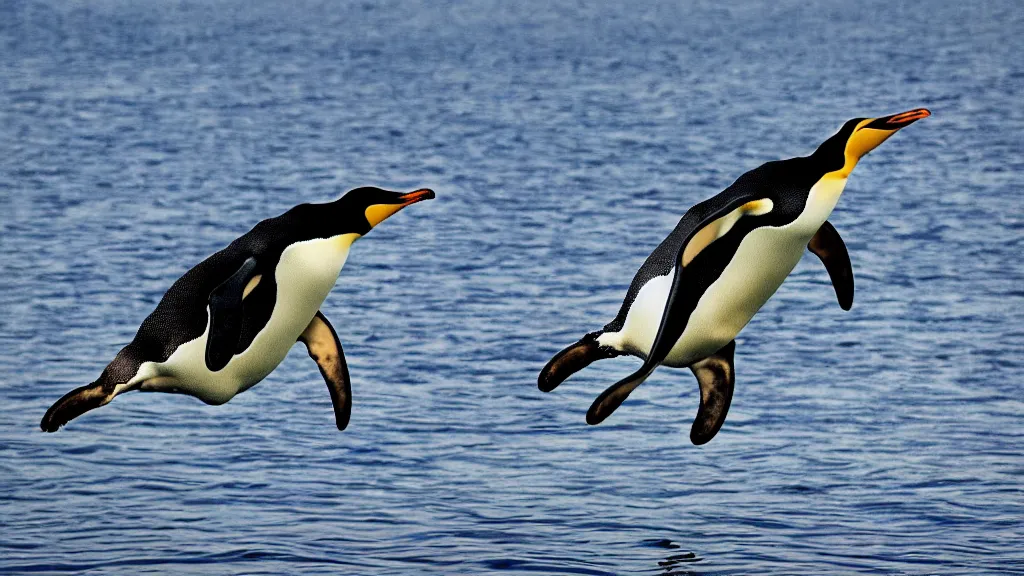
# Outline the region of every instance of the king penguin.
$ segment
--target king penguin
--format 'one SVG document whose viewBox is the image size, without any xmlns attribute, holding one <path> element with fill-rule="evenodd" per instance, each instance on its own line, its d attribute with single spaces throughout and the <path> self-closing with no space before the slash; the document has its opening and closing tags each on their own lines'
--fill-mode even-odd
<svg viewBox="0 0 1024 576">
<path fill-rule="evenodd" d="M 170 287 L 153 312 L 142 323 L 134 339 L 118 353 L 95 382 L 70 391 L 49 408 L 40 422 L 43 431 L 52 432 L 84 413 L 107 404 L 117 396 L 130 391 L 184 393 L 210 404 L 222 404 L 261 381 L 281 363 L 294 343 L 303 342 L 328 385 L 338 430 L 345 430 L 351 413 L 351 386 L 342 346 L 332 325 L 319 309 L 337 280 L 354 241 L 405 206 L 434 197 L 434 192 L 426 188 L 405 194 L 369 187 L 353 189 L 334 202 L 298 205 L 280 216 L 265 220 L 184 274 Z"/>
<path fill-rule="evenodd" d="M 900 129 L 931 114 L 924 108 L 888 116 L 851 119 L 809 156 L 769 162 L 747 172 L 721 193 L 690 208 L 667 238 L 650 255 L 634 277 L 618 315 L 602 329 L 588 334 L 553 357 L 542 370 L 537 381 L 541 391 L 550 392 L 568 377 L 597 360 L 628 354 L 643 359 L 642 368 L 608 388 L 594 402 L 586 415 L 588 424 L 602 423 L 660 365 L 690 368 L 698 381 L 701 401 L 689 437 L 697 446 L 708 442 L 717 434 L 725 420 L 733 395 L 735 337 L 772 295 L 798 263 L 806 247 L 821 259 L 830 277 L 841 307 L 847 311 L 852 305 L 854 289 L 852 269 L 843 239 L 827 220 L 858 161 Z"/>
</svg>

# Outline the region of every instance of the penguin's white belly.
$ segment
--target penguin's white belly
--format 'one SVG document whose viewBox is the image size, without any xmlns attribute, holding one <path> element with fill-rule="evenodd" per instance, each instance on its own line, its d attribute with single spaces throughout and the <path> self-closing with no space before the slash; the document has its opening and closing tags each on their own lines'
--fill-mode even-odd
<svg viewBox="0 0 1024 576">
<path fill-rule="evenodd" d="M 758 228 L 747 234 L 721 275 L 702 295 L 690 316 L 685 330 L 661 364 L 675 367 L 687 366 L 714 353 L 734 339 L 756 313 L 777 290 L 802 257 L 808 242 L 829 216 L 846 184 L 846 178 L 821 179 L 811 188 L 803 211 L 795 220 L 784 226 Z M 599 342 L 627 352 L 645 357 L 649 354 L 659 329 L 674 275 L 674 268 L 667 275 L 654 278 L 642 287 L 628 312 L 622 328 L 618 333 L 601 335 Z"/>
<path fill-rule="evenodd" d="M 683 367 L 714 353 L 733 339 L 779 287 L 798 262 L 809 239 L 794 235 L 782 229 L 765 227 L 754 230 L 744 238 L 733 258 L 717 280 L 708 287 L 690 316 L 684 331 L 662 364 L 675 367 Z M 662 319 L 675 270 L 666 275 L 654 278 L 641 289 L 629 311 L 620 334 L 623 347 L 630 352 L 646 357 L 651 349 Z"/>
<path fill-rule="evenodd" d="M 348 234 L 331 238 L 312 240 L 293 244 L 283 251 L 275 271 L 277 293 L 273 311 L 267 323 L 243 352 L 234 356 L 222 370 L 211 372 L 206 368 L 205 355 L 209 326 L 201 336 L 178 347 L 166 361 L 159 363 L 145 362 L 131 383 L 141 382 L 141 389 L 159 391 L 175 390 L 193 395 L 210 404 L 221 404 L 265 378 L 280 364 L 314 316 L 333 287 L 344 264 L 352 242 L 358 235 Z"/>
</svg>

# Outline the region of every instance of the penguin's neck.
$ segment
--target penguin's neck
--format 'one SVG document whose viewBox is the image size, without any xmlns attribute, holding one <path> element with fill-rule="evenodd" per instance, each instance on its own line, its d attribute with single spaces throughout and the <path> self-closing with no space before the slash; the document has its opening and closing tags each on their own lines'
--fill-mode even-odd
<svg viewBox="0 0 1024 576">
<path fill-rule="evenodd" d="M 808 239 L 821 227 L 828 218 L 835 207 L 847 183 L 847 178 L 839 172 L 829 172 L 811 187 L 803 210 L 791 226 L 794 231 L 807 235 Z"/>
<path fill-rule="evenodd" d="M 346 261 L 353 242 L 362 236 L 354 233 L 350 233 L 299 242 L 286 248 L 283 252 L 276 271 L 276 280 L 279 285 L 283 283 L 295 283 L 304 291 L 324 292 L 323 298 L 333 285 Z"/>
</svg>

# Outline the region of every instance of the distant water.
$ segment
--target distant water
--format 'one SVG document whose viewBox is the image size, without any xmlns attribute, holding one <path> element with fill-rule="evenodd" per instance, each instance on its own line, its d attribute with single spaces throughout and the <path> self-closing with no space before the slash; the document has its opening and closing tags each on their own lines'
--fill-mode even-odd
<svg viewBox="0 0 1024 576">
<path fill-rule="evenodd" d="M 5 0 L 0 3 L 0 573 L 56 574 L 836 574 L 1024 574 L 1024 105 L 1024 13 L 1019 2 L 689 2 L 636 0 L 629 2 L 341 2 L 250 0 Z M 854 309 L 840 311 L 822 265 L 809 256 L 738 339 L 736 399 L 722 433 L 704 448 L 688 443 L 698 390 L 689 371 L 661 369 L 604 425 L 589 428 L 583 417 L 594 396 L 640 363 L 629 357 L 603 362 L 546 396 L 536 389 L 536 373 L 555 351 L 613 318 L 634 271 L 686 209 L 764 161 L 807 153 L 849 117 L 890 113 L 927 106 L 935 115 L 898 134 L 860 164 L 832 219 L 850 246 L 858 286 Z M 182 396 L 130 394 L 48 436 L 36 429 L 47 405 L 71 388 L 94 380 L 178 275 L 258 222 L 303 201 L 324 201 L 362 184 L 438 190 L 438 199 L 403 212 L 359 242 L 324 310 L 342 335 L 354 379 L 355 405 L 349 430 L 336 432 L 327 390 L 301 346 L 261 385 L 218 408 Z"/>
</svg>

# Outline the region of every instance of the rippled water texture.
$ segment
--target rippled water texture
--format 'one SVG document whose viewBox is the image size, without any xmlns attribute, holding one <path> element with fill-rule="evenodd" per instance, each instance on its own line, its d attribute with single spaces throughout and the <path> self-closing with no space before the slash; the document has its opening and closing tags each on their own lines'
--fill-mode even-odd
<svg viewBox="0 0 1024 576">
<path fill-rule="evenodd" d="M 1024 12 L 1018 2 L 797 2 L 545 2 L 290 2 L 235 0 L 3 0 L 0 17 L 0 573 L 193 574 L 979 574 L 1024 573 L 1024 378 L 1022 40 Z M 850 248 L 859 290 L 851 313 L 839 309 L 823 266 L 809 256 L 737 340 L 737 395 L 722 433 L 704 448 L 690 445 L 687 434 L 698 403 L 696 382 L 687 370 L 660 369 L 607 423 L 589 428 L 583 416 L 596 394 L 640 364 L 627 357 L 598 364 L 548 395 L 536 390 L 536 374 L 553 352 L 613 318 L 634 271 L 686 209 L 764 161 L 805 154 L 852 116 L 889 114 L 921 105 L 935 113 L 890 140 L 859 165 L 832 219 Z M 339 434 L 322 378 L 299 346 L 265 382 L 221 407 L 173 395 L 127 395 L 50 436 L 37 431 L 42 412 L 62 393 L 95 379 L 178 275 L 255 224 L 300 202 L 325 201 L 361 184 L 437 190 L 439 199 L 404 210 L 358 244 L 324 310 L 341 334 L 355 384 L 351 427 Z"/>
</svg>

